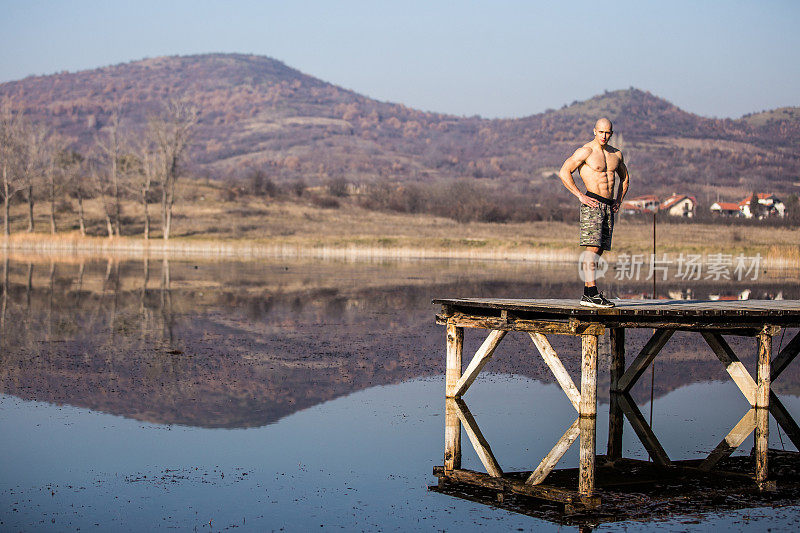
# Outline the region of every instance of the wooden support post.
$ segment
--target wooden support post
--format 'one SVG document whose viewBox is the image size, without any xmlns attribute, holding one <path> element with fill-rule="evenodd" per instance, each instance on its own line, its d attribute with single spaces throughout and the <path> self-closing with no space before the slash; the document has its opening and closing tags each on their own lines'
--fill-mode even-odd
<svg viewBox="0 0 800 533">
<path fill-rule="evenodd" d="M 544 335 L 540 333 L 529 332 L 530 337 L 540 353 L 545 362 L 551 370 L 558 383 L 569 399 L 576 411 L 580 412 L 580 407 L 581 395 L 559 358 L 552 346 Z M 598 337 L 594 336 L 595 340 Z"/>
<path fill-rule="evenodd" d="M 448 323 L 446 332 L 447 340 L 446 371 L 446 397 L 454 397 L 458 381 L 461 376 L 461 371 L 464 333 L 462 328 Z"/>
<path fill-rule="evenodd" d="M 578 437 L 580 433 L 579 416 L 562 436 L 556 444 L 527 479 L 526 484 L 536 485 L 542 483 L 547 476 L 555 467 L 558 462 L 568 450 Z"/>
<path fill-rule="evenodd" d="M 793 338 L 781 351 L 775 358 L 771 365 L 771 376 L 770 381 L 774 381 L 793 360 L 800 352 L 800 331 Z"/>
<path fill-rule="evenodd" d="M 633 400 L 628 393 L 620 393 L 617 400 L 625 415 L 645 448 L 655 463 L 662 466 L 667 466 L 671 465 L 671 461 L 650 427 Z"/>
<path fill-rule="evenodd" d="M 740 389 L 752 407 L 756 407 L 756 383 L 750 374 L 721 335 L 714 332 L 701 332 L 703 337 L 712 349 L 717 357 L 725 366 L 727 372 Z"/>
<path fill-rule="evenodd" d="M 464 402 L 457 398 L 453 403 L 460 421 L 464 424 L 464 428 L 479 458 L 486 469 L 488 474 L 493 477 L 502 477 L 503 473 L 497 461 L 492 452 L 487 440 L 483 436 L 474 418 Z"/>
<path fill-rule="evenodd" d="M 609 430 L 607 448 L 607 457 L 613 461 L 622 457 L 622 441 L 624 420 L 622 410 L 618 402 L 617 393 L 611 391 L 609 410 Z M 610 391 L 617 390 L 619 381 L 625 370 L 625 328 L 611 328 L 610 332 L 611 354 L 610 379 Z"/>
<path fill-rule="evenodd" d="M 751 408 L 720 443 L 698 467 L 701 471 L 710 471 L 721 460 L 730 456 L 754 430 L 756 426 L 756 412 L 755 408 Z"/>
<path fill-rule="evenodd" d="M 597 359 L 598 337 L 594 335 L 582 335 L 581 396 L 579 414 L 580 445 L 579 460 L 579 482 L 578 491 L 581 496 L 590 496 L 594 493 L 595 481 L 596 424 L 597 400 Z"/>
<path fill-rule="evenodd" d="M 758 355 L 756 388 L 756 418 L 755 441 L 756 469 L 755 476 L 756 482 L 761 490 L 767 486 L 768 466 L 769 409 L 770 387 L 770 363 L 772 347 L 772 334 L 765 329 L 758 336 Z"/>
<path fill-rule="evenodd" d="M 618 381 L 617 389 L 611 389 L 620 392 L 628 392 L 632 388 L 666 343 L 675 331 L 674 329 L 658 329 L 647 343 L 642 349 L 637 358 L 633 361 L 628 369 Z"/>
<path fill-rule="evenodd" d="M 460 397 L 469 388 L 485 365 L 488 363 L 501 340 L 505 337 L 508 331 L 493 330 L 487 337 L 458 381 L 451 396 Z"/>
<path fill-rule="evenodd" d="M 461 422 L 459 418 L 455 400 L 448 398 L 445 405 L 445 436 L 444 469 L 450 471 L 461 468 Z"/>
</svg>

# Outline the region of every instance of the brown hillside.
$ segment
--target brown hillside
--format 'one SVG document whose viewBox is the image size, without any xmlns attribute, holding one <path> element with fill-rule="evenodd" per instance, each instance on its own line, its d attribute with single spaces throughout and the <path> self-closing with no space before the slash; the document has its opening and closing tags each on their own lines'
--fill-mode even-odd
<svg viewBox="0 0 800 533">
<path fill-rule="evenodd" d="M 167 98 L 182 97 L 193 101 L 203 112 L 193 149 L 193 172 L 215 178 L 235 178 L 252 167 L 264 168 L 276 182 L 301 178 L 311 185 L 339 177 L 355 184 L 416 180 L 437 181 L 468 177 L 547 192 L 551 190 L 552 174 L 577 145 L 590 139 L 592 126 L 597 117 L 607 115 L 614 121 L 617 134 L 612 142 L 624 150 L 637 185 L 634 193 L 685 191 L 702 197 L 720 189 L 739 196 L 755 189 L 789 193 L 800 172 L 797 150 L 800 140 L 800 114 L 791 110 L 750 116 L 739 120 L 703 118 L 684 111 L 644 91 L 632 89 L 610 92 L 556 110 L 518 119 L 498 120 L 458 117 L 418 111 L 401 105 L 379 102 L 309 76 L 267 57 L 232 54 L 210 54 L 196 56 L 155 58 L 88 71 L 33 77 L 0 85 L 0 98 L 74 139 L 77 150 L 89 150 L 94 134 L 105 125 L 112 110 L 119 107 L 130 130 L 141 130 L 146 120 Z"/>
</svg>

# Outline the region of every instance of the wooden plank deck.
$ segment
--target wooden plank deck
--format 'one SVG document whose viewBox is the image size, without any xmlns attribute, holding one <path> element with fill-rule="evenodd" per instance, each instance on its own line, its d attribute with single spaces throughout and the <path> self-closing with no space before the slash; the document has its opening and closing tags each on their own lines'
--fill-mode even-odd
<svg viewBox="0 0 800 533">
<path fill-rule="evenodd" d="M 514 299 L 492 298 L 462 298 L 450 299 L 433 299 L 434 304 L 443 305 L 444 315 L 455 312 L 488 317 L 501 316 L 504 311 L 516 317 L 530 319 L 561 320 L 576 319 L 580 321 L 615 326 L 622 323 L 627 327 L 653 327 L 654 323 L 684 324 L 688 326 L 721 323 L 740 324 L 744 325 L 765 324 L 787 327 L 800 327 L 800 300 L 755 300 L 733 301 L 691 300 L 648 300 L 644 299 L 614 300 L 615 308 L 603 309 L 580 306 L 578 299 Z"/>
</svg>

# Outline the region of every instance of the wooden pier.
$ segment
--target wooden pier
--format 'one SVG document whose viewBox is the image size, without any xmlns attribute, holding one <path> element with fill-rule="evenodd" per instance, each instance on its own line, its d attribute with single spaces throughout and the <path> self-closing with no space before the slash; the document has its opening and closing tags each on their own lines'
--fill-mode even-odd
<svg viewBox="0 0 800 533">
<path fill-rule="evenodd" d="M 442 308 L 436 322 L 446 326 L 447 349 L 444 465 L 433 470 L 443 483 L 462 483 L 562 503 L 568 511 L 598 508 L 601 502 L 596 490 L 596 468 L 614 468 L 617 473 L 641 461 L 622 458 L 623 419 L 627 419 L 658 469 L 664 472 L 744 478 L 760 491 L 776 488 L 768 470 L 768 423 L 770 414 L 800 450 L 800 428 L 771 389 L 771 385 L 800 352 L 800 332 L 773 358 L 771 338 L 783 328 L 800 328 L 800 301 L 735 301 L 620 300 L 614 309 L 583 308 L 576 300 L 550 299 L 511 300 L 507 299 L 434 299 Z M 493 355 L 497 347 L 509 331 L 526 332 L 579 416 L 534 470 L 522 476 L 518 473 L 504 473 L 464 402 L 461 398 Z M 697 461 L 672 461 L 629 394 L 633 387 L 676 330 L 700 333 L 752 407 L 709 456 Z M 596 454 L 597 375 L 598 338 L 608 330 L 611 346 L 609 434 L 606 455 Z M 547 335 L 568 335 L 581 337 L 581 371 L 579 388 L 563 366 L 560 356 L 547 339 Z M 580 445 L 577 490 L 562 483 L 545 484 L 560 459 L 577 439 Z M 726 472 L 716 467 L 755 431 L 755 465 L 752 473 Z M 756 337 L 758 350 L 757 372 L 754 379 L 722 335 Z M 630 364 L 626 366 L 625 331 L 630 328 L 651 328 L 655 332 Z M 489 330 L 489 334 L 463 372 L 462 361 L 464 327 Z M 462 424 L 487 473 L 461 470 L 461 432 Z"/>
</svg>

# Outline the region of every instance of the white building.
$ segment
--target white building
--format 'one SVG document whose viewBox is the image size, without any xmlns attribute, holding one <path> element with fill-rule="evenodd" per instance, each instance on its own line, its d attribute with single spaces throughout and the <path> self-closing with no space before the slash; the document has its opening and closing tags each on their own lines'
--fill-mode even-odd
<svg viewBox="0 0 800 533">
<path fill-rule="evenodd" d="M 696 198 L 690 196 L 674 194 L 662 202 L 661 203 L 659 209 L 666 212 L 668 215 L 673 216 L 685 217 L 689 218 L 693 217 L 697 204 Z"/>
<path fill-rule="evenodd" d="M 765 217 L 776 216 L 783 218 L 785 215 L 785 204 L 773 194 L 763 193 L 758 193 L 757 196 L 759 204 L 763 207 L 759 216 L 760 219 Z M 738 206 L 744 217 L 749 218 L 753 217 L 750 206 L 752 194 L 739 202 Z"/>
</svg>

